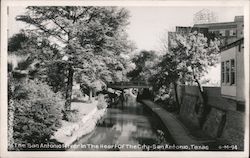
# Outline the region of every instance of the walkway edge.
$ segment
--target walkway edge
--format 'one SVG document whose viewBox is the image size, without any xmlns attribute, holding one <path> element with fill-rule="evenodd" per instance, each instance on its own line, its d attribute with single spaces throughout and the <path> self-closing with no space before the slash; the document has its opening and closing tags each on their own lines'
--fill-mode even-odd
<svg viewBox="0 0 250 158">
<path fill-rule="evenodd" d="M 202 145 L 200 142 L 192 138 L 183 126 L 181 122 L 175 118 L 175 116 L 161 107 L 155 103 L 149 100 L 141 100 L 140 102 L 147 106 L 149 108 L 156 114 L 157 114 L 162 121 L 177 145 Z"/>
<path fill-rule="evenodd" d="M 55 133 L 53 137 L 59 142 L 64 144 L 65 147 L 68 147 L 73 143 L 79 139 L 83 136 L 90 133 L 91 132 L 95 129 L 97 121 L 105 114 L 106 110 L 106 108 L 104 109 L 99 109 L 95 108 L 86 115 L 81 118 L 81 120 L 71 125 L 67 126 L 67 130 L 65 131 L 60 131 L 64 129 L 61 129 L 56 132 Z"/>
</svg>

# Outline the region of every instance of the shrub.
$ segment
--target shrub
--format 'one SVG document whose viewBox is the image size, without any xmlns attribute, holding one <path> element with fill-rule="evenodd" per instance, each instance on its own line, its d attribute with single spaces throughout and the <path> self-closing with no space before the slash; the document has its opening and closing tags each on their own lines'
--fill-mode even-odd
<svg viewBox="0 0 250 158">
<path fill-rule="evenodd" d="M 160 98 L 155 101 L 155 102 L 161 106 L 165 109 L 170 112 L 173 112 L 177 110 L 177 106 L 175 100 L 174 102 L 173 98 L 168 98 L 162 99 Z"/>
<path fill-rule="evenodd" d="M 102 109 L 107 107 L 107 102 L 104 95 L 103 94 L 99 94 L 98 97 L 98 102 L 97 107 L 98 109 Z"/>
<path fill-rule="evenodd" d="M 61 110 L 63 110 L 64 102 L 60 93 L 55 93 L 51 90 L 49 86 L 41 82 L 28 80 L 29 81 L 23 81 L 19 83 L 14 87 L 16 87 L 14 91 L 15 95 L 14 102 L 15 109 L 14 118 L 14 123 L 13 127 L 14 133 L 13 135 L 15 143 L 22 144 L 28 144 L 26 143 L 35 144 L 46 143 L 50 142 L 50 138 L 54 132 L 60 127 L 60 121 L 62 118 Z M 15 150 L 25 150 L 25 148 L 18 148 Z M 25 94 L 27 95 L 25 97 L 20 97 L 19 94 L 22 96 Z"/>
<path fill-rule="evenodd" d="M 81 90 L 79 90 L 73 89 L 72 92 L 72 100 L 70 101 L 75 102 L 85 102 L 85 98 L 83 92 L 82 94 Z"/>
<path fill-rule="evenodd" d="M 70 122 L 75 122 L 79 121 L 80 117 L 79 111 L 76 109 L 72 110 L 63 111 L 63 116 L 64 118 L 63 119 Z"/>
</svg>

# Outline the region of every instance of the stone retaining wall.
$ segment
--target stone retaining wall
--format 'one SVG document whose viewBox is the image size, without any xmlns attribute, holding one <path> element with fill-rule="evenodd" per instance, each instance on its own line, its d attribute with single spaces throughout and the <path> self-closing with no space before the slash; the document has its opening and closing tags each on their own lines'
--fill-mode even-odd
<svg viewBox="0 0 250 158">
<path fill-rule="evenodd" d="M 195 109 L 195 108 L 198 104 L 197 105 L 198 101 L 198 96 L 187 94 L 183 96 L 182 105 L 180 111 L 180 116 L 183 121 L 185 121 L 185 123 L 189 124 L 189 122 L 193 126 L 197 128 L 199 127 L 199 119 L 198 114 Z"/>
<path fill-rule="evenodd" d="M 207 87 L 203 88 L 205 98 L 205 102 L 207 103 L 206 113 L 208 114 L 205 117 L 204 123 L 200 125 L 201 121 L 201 117 L 199 111 L 199 106 L 202 104 L 201 99 L 201 95 L 199 94 L 198 87 L 194 86 L 184 86 L 178 89 L 179 98 L 181 98 L 181 103 L 180 116 L 183 121 L 197 128 L 201 128 L 205 133 L 213 138 L 227 143 L 233 145 L 237 145 L 239 150 L 243 150 L 244 146 L 244 127 L 245 129 L 244 122 L 245 114 L 242 112 L 236 111 L 236 105 L 237 105 L 236 101 L 228 99 L 222 97 L 220 91 L 220 87 Z"/>
<path fill-rule="evenodd" d="M 233 111 L 227 111 L 225 126 L 223 131 L 222 132 L 221 138 L 227 140 L 229 144 L 236 145 L 237 145 L 239 149 L 244 149 L 244 135 L 245 119 L 245 114 L 241 112 Z"/>
</svg>

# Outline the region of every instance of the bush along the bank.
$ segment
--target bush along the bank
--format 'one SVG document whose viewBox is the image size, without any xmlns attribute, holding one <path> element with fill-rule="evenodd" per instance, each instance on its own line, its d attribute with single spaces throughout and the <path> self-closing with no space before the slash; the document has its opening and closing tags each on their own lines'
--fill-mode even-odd
<svg viewBox="0 0 250 158">
<path fill-rule="evenodd" d="M 71 110 L 63 111 L 63 120 L 65 120 L 71 122 L 76 122 L 80 120 L 80 115 L 78 110 L 76 109 Z"/>
<path fill-rule="evenodd" d="M 174 112 L 177 111 L 177 104 L 173 96 L 169 91 L 169 89 L 160 89 L 162 90 L 158 92 L 158 95 L 157 93 L 155 99 L 154 97 L 154 102 L 161 106 L 162 107 L 166 110 L 170 112 Z"/>
<path fill-rule="evenodd" d="M 162 107 L 166 110 L 170 112 L 175 112 L 177 110 L 177 106 L 175 101 L 171 98 L 169 99 L 170 98 L 166 99 L 163 99 L 163 101 L 160 97 L 160 99 L 155 100 L 155 104 L 156 103 Z"/>
<path fill-rule="evenodd" d="M 99 94 L 98 97 L 98 102 L 97 107 L 99 110 L 102 109 L 106 108 L 108 106 L 107 101 L 105 97 L 105 95 L 101 94 Z"/>
<path fill-rule="evenodd" d="M 15 144 L 24 144 L 20 146 L 15 146 L 15 150 L 35 150 L 41 146 L 36 144 L 43 144 L 51 142 L 50 138 L 53 133 L 60 127 L 60 122 L 62 118 L 61 112 L 64 105 L 64 102 L 60 93 L 55 93 L 51 90 L 49 86 L 42 82 L 28 80 L 18 83 L 15 87 L 14 94 L 15 92 L 15 98 L 13 98 L 15 107 L 14 118 L 14 123 L 13 128 L 14 132 L 13 135 Z"/>
</svg>

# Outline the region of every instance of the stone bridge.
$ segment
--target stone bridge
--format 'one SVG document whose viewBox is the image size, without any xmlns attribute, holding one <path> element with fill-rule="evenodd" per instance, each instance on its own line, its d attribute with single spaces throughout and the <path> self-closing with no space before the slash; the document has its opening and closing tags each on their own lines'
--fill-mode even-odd
<svg viewBox="0 0 250 158">
<path fill-rule="evenodd" d="M 141 81 L 130 81 L 128 82 L 116 82 L 107 84 L 107 88 L 117 89 L 118 90 L 122 90 L 132 88 L 149 88 L 153 86 L 149 84 L 149 83 Z"/>
</svg>

